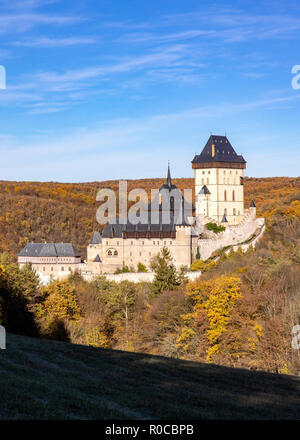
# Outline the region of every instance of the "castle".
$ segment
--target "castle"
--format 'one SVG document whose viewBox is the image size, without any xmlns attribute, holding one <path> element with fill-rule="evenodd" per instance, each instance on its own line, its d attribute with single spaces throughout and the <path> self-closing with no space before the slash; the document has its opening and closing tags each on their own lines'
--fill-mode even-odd
<svg viewBox="0 0 300 440">
<path fill-rule="evenodd" d="M 159 190 L 155 199 L 147 207 L 147 221 L 143 223 L 133 224 L 127 220 L 124 224 L 119 221 L 108 223 L 101 234 L 95 230 L 87 247 L 87 260 L 82 262 L 72 244 L 28 243 L 18 256 L 18 261 L 21 266 L 29 262 L 43 276 L 62 277 L 76 269 L 85 275 L 112 274 L 126 266 L 137 270 L 140 262 L 149 270 L 152 258 L 166 246 L 170 252 L 176 267 L 189 267 L 198 253 L 204 261 L 215 251 L 228 246 L 240 246 L 244 249 L 259 238 L 264 230 L 264 219 L 256 219 L 256 208 L 253 200 L 248 210 L 244 206 L 244 171 L 246 167 L 246 159 L 236 153 L 226 136 L 211 135 L 200 155 L 196 155 L 192 161 L 192 167 L 195 171 L 195 204 L 190 200 L 185 200 L 177 187 L 173 184 L 169 166 L 166 182 Z M 208 222 L 220 228 L 217 233 L 206 228 Z M 163 221 L 166 208 L 168 212 L 168 222 Z M 169 203 L 164 205 L 165 196 L 169 197 Z M 153 213 L 157 220 L 153 223 Z"/>
</svg>

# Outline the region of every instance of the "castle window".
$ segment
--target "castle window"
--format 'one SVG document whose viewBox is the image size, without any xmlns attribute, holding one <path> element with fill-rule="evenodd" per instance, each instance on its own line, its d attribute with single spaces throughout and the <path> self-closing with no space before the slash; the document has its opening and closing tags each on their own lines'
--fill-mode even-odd
<svg viewBox="0 0 300 440">
<path fill-rule="evenodd" d="M 164 245 L 166 245 L 166 241 L 164 241 Z"/>
<path fill-rule="evenodd" d="M 227 208 L 224 209 L 224 214 L 227 215 Z"/>
<path fill-rule="evenodd" d="M 117 241 L 117 245 L 119 245 L 119 241 Z"/>
<path fill-rule="evenodd" d="M 118 251 L 116 249 L 114 252 L 114 256 L 118 256 Z"/>
<path fill-rule="evenodd" d="M 233 211 L 233 215 L 236 216 L 236 209 L 234 207 Z"/>
<path fill-rule="evenodd" d="M 144 241 L 142 241 L 142 245 L 144 245 Z"/>
<path fill-rule="evenodd" d="M 64 267 L 61 267 L 61 271 L 64 271 Z"/>
<path fill-rule="evenodd" d="M 159 241 L 157 241 L 157 245 L 159 245 Z"/>
<path fill-rule="evenodd" d="M 210 171 L 208 171 L 208 174 L 210 174 Z"/>
<path fill-rule="evenodd" d="M 224 174 L 226 174 L 226 170 L 224 170 Z"/>
<path fill-rule="evenodd" d="M 224 201 L 227 201 L 227 192 L 225 189 L 224 194 Z"/>
<path fill-rule="evenodd" d="M 132 256 L 132 252 L 130 252 L 130 256 Z"/>
<path fill-rule="evenodd" d="M 71 272 L 71 267 L 68 268 L 69 272 Z"/>
<path fill-rule="evenodd" d="M 108 256 L 112 256 L 112 251 L 110 250 L 108 250 L 107 254 Z"/>
<path fill-rule="evenodd" d="M 47 268 L 43 267 L 43 271 L 46 271 L 46 269 Z"/>
<path fill-rule="evenodd" d="M 139 252 L 139 256 L 143 255 L 141 254 L 143 253 Z"/>
<path fill-rule="evenodd" d="M 170 241 L 170 245 L 172 245 L 172 241 Z"/>
<path fill-rule="evenodd" d="M 155 245 L 155 241 L 153 241 L 153 245 Z"/>
<path fill-rule="evenodd" d="M 133 241 L 131 241 L 131 245 L 133 245 Z"/>
<path fill-rule="evenodd" d="M 151 252 L 149 252 L 149 256 L 151 256 Z"/>
<path fill-rule="evenodd" d="M 205 173 L 205 171 L 202 171 L 203 176 Z"/>
<path fill-rule="evenodd" d="M 207 184 L 209 184 L 209 178 L 207 178 Z"/>
<path fill-rule="evenodd" d="M 51 269 L 52 272 L 54 270 L 52 266 Z"/>
<path fill-rule="evenodd" d="M 233 189 L 232 196 L 233 201 L 235 201 L 235 192 Z"/>
</svg>

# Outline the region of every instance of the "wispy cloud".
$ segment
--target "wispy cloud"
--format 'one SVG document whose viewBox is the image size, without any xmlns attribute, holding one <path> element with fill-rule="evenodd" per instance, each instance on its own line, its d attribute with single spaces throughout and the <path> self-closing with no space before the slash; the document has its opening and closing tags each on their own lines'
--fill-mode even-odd
<svg viewBox="0 0 300 440">
<path fill-rule="evenodd" d="M 53 180 L 86 180 L 86 176 L 81 175 L 84 165 L 88 165 L 90 180 L 100 180 L 112 178 L 130 178 L 130 176 L 141 177 L 162 175 L 165 170 L 165 165 L 171 150 L 176 170 L 189 172 L 190 168 L 189 161 L 194 152 L 194 144 L 188 140 L 183 150 L 181 140 L 173 137 L 167 141 L 161 140 L 163 136 L 169 137 L 170 131 L 178 131 L 187 129 L 182 127 L 190 126 L 199 131 L 199 125 L 206 127 L 209 120 L 223 119 L 230 113 L 234 115 L 264 107 L 271 108 L 284 102 L 290 102 L 300 99 L 298 95 L 266 99 L 259 99 L 247 102 L 225 103 L 217 107 L 213 105 L 194 108 L 180 112 L 158 114 L 147 118 L 130 118 L 105 121 L 98 125 L 88 128 L 78 128 L 67 134 L 40 135 L 28 143 L 21 143 L 8 136 L 2 135 L 3 140 L 0 144 L 0 152 L 3 152 L 3 167 L 9 179 L 9 172 L 13 176 L 17 168 L 25 169 L 27 174 L 23 177 L 32 180 L 43 180 L 43 176 Z M 140 174 L 136 174 L 136 164 L 147 162 L 147 167 Z M 281 154 L 273 160 L 273 169 L 280 170 Z M 256 133 L 252 142 L 252 136 L 247 136 L 246 140 L 253 151 Z M 254 165 L 260 153 L 257 149 L 252 154 L 251 159 Z M 300 159 L 299 154 L 295 148 L 294 160 Z M 143 153 L 136 150 L 139 145 L 143 145 Z M 49 107 L 49 112 L 55 111 L 55 107 Z M 157 155 L 161 158 L 158 164 L 156 159 Z M 273 136 L 272 142 L 276 143 L 277 139 Z M 254 171 L 256 166 L 251 166 Z M 65 156 L 68 160 L 64 161 Z"/>
<path fill-rule="evenodd" d="M 154 51 L 138 56 L 120 58 L 118 62 L 109 64 L 99 65 L 69 70 L 61 73 L 55 72 L 42 72 L 31 75 L 30 81 L 25 82 L 11 87 L 12 90 L 21 89 L 37 89 L 47 91 L 67 91 L 81 89 L 82 87 L 86 88 L 96 84 L 88 81 L 110 79 L 111 75 L 124 74 L 132 71 L 136 72 L 145 69 L 164 68 L 168 69 L 172 66 L 176 67 L 188 65 L 185 61 L 186 47 L 181 45 L 174 45 L 159 51 Z M 198 64 L 197 68 L 204 67 Z"/>
<path fill-rule="evenodd" d="M 21 32 L 25 32 L 37 25 L 65 25 L 70 24 L 77 23 L 84 20 L 84 18 L 75 16 L 60 15 L 56 15 L 37 13 L 17 13 L 13 14 L 4 14 L 0 15 L 0 34 Z"/>
<path fill-rule="evenodd" d="M 255 40 L 292 38 L 296 38 L 297 33 L 300 29 L 300 18 L 287 13 L 281 15 L 271 14 L 252 14 L 241 9 L 225 8 L 219 8 L 210 7 L 205 12 L 201 11 L 189 12 L 164 16 L 155 23 L 141 23 L 140 28 L 138 23 L 114 23 L 121 29 L 134 29 L 136 32 L 132 34 L 126 34 L 118 40 L 120 41 L 136 43 L 174 41 L 199 37 L 210 39 L 214 39 L 229 43 L 245 42 L 251 40 Z M 183 28 L 180 32 L 166 32 L 164 30 L 174 26 Z M 154 27 L 158 32 L 144 32 L 145 28 L 153 30 Z"/>
<path fill-rule="evenodd" d="M 86 37 L 82 36 L 80 37 L 76 37 L 56 38 L 42 37 L 34 39 L 16 41 L 10 44 L 17 46 L 32 47 L 43 48 L 55 48 L 75 46 L 90 44 L 94 44 L 99 42 L 99 38 L 95 37 Z"/>
<path fill-rule="evenodd" d="M 266 75 L 262 73 L 252 72 L 246 72 L 248 73 L 243 73 L 243 77 L 244 76 L 251 79 L 259 79 L 264 77 Z"/>
<path fill-rule="evenodd" d="M 216 31 L 212 30 L 188 30 L 180 32 L 167 34 L 143 33 L 138 33 L 128 34 L 122 37 L 120 37 L 118 41 L 139 43 L 150 42 L 148 41 L 159 43 L 164 42 L 168 42 L 176 40 L 180 41 L 181 40 L 191 39 L 196 38 L 202 36 L 212 36 L 216 34 Z"/>
<path fill-rule="evenodd" d="M 17 10 L 23 10 L 23 11 L 28 9 L 31 10 L 56 3 L 60 1 L 61 0 L 19 0 L 15 1 L 7 0 L 0 0 L 0 7 L 2 7 L 6 9 Z"/>
</svg>

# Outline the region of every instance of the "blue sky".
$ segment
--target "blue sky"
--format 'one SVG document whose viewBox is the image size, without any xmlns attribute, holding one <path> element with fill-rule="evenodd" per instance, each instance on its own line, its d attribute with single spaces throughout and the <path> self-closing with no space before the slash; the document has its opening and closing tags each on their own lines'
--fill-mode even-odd
<svg viewBox="0 0 300 440">
<path fill-rule="evenodd" d="M 20 1 L 0 0 L 0 64 L 6 68 L 7 88 L 0 91 L 0 180 L 30 180 L 76 182 L 126 178 L 164 177 L 170 159 L 172 174 L 177 177 L 192 177 L 191 161 L 195 153 L 200 153 L 210 134 L 226 134 L 237 152 L 243 154 L 247 161 L 247 176 L 298 176 L 300 157 L 300 125 L 299 121 L 300 91 L 291 87 L 291 68 L 300 62 L 300 4 L 295 1 L 233 1 L 213 2 L 206 0 L 93 0 L 28 0 Z"/>
</svg>

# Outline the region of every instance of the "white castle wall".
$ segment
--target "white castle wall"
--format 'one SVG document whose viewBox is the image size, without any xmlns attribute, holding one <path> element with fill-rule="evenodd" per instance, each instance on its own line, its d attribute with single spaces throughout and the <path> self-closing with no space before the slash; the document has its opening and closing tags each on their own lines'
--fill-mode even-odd
<svg viewBox="0 0 300 440">
<path fill-rule="evenodd" d="M 264 223 L 264 218 L 256 218 L 256 208 L 250 208 L 247 212 L 245 209 L 245 216 L 243 221 L 238 225 L 228 225 L 225 231 L 218 234 L 213 233 L 213 232 L 209 234 L 209 238 L 205 239 L 198 239 L 198 246 L 200 254 L 200 258 L 203 260 L 207 260 L 214 252 L 227 246 L 232 245 L 237 249 L 241 243 L 247 240 L 258 230 L 263 227 Z M 246 248 L 247 244 L 240 246 Z"/>
<path fill-rule="evenodd" d="M 120 282 L 125 280 L 136 283 L 143 282 L 151 282 L 154 280 L 155 274 L 154 272 L 141 272 L 137 273 L 133 272 L 127 272 L 129 273 L 111 274 L 104 274 L 100 276 L 105 276 L 107 280 L 111 281 Z M 89 271 L 85 271 L 83 270 L 81 274 L 86 281 L 92 281 L 96 277 L 100 274 L 95 274 Z M 201 271 L 195 271 L 193 272 L 187 272 L 186 276 L 190 282 L 201 276 Z M 42 284 L 47 284 L 55 278 L 47 276 L 40 275 L 40 279 Z M 56 277 L 55 279 L 62 279 L 66 277 L 62 274 L 63 276 Z"/>
</svg>

